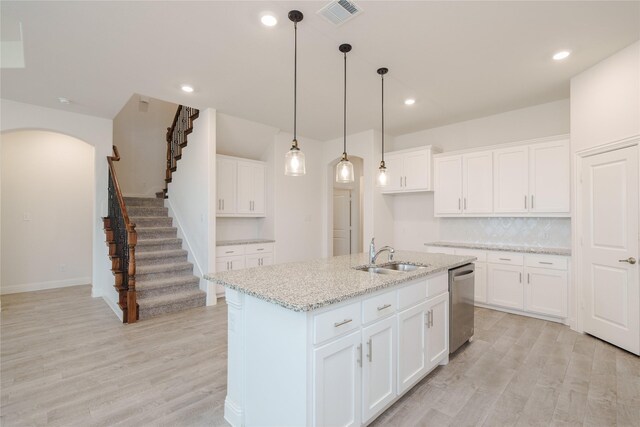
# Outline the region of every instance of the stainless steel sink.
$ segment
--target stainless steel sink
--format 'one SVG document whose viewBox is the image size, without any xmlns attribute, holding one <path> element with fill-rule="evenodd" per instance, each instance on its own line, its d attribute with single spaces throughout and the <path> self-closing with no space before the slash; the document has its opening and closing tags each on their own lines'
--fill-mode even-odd
<svg viewBox="0 0 640 427">
<path fill-rule="evenodd" d="M 363 267 L 356 268 L 357 270 L 364 271 L 371 273 L 382 274 L 396 274 L 399 272 L 394 270 L 380 267 L 371 267 L 365 266 Z"/>
<path fill-rule="evenodd" d="M 370 273 L 383 274 L 394 274 L 414 271 L 419 269 L 423 269 L 427 267 L 426 265 L 421 265 L 405 262 L 398 261 L 376 266 L 367 266 L 357 267 L 356 269 L 361 271 L 365 271 Z"/>
</svg>

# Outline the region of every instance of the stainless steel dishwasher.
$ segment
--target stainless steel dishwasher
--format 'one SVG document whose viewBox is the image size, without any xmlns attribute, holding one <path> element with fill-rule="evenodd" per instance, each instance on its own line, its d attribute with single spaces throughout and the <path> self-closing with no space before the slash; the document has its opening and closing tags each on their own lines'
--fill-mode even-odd
<svg viewBox="0 0 640 427">
<path fill-rule="evenodd" d="M 474 279 L 475 271 L 474 264 L 468 264 L 448 271 L 449 273 L 449 354 L 453 353 L 461 346 L 472 338 L 474 334 Z"/>
</svg>

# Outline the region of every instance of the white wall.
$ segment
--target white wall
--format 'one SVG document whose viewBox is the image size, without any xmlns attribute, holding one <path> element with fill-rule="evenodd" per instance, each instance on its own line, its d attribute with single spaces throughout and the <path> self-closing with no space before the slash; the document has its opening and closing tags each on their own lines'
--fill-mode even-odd
<svg viewBox="0 0 640 427">
<path fill-rule="evenodd" d="M 571 79 L 571 144 L 574 152 L 594 147 L 640 134 L 640 40 Z"/>
<path fill-rule="evenodd" d="M 202 279 L 203 275 L 213 271 L 215 264 L 215 250 L 216 210 L 215 206 L 216 176 L 215 170 L 216 164 L 216 112 L 212 109 L 200 110 L 199 118 L 194 121 L 193 131 L 188 137 L 188 144 L 182 152 L 182 157 L 178 162 L 177 170 L 173 173 L 172 180 L 168 188 L 168 198 L 165 203 L 174 219 L 174 225 L 178 227 L 179 237 L 183 239 L 183 248 L 189 250 L 189 261 L 194 263 L 194 274 L 201 278 L 200 283 L 201 290 L 207 290 L 209 303 L 214 303 L 215 290 L 206 280 Z"/>
<path fill-rule="evenodd" d="M 85 142 L 62 134 L 40 131 L 18 131 L 3 134 L 1 140 L 2 209 L 1 220 L 2 250 L 0 288 L 1 293 L 11 293 L 91 283 L 91 266 L 94 177 L 94 148 Z"/>
<path fill-rule="evenodd" d="M 166 169 L 166 151 L 167 147 L 166 136 L 167 129 L 172 124 L 178 105 L 152 98 L 146 98 L 149 103 L 140 103 L 141 95 L 134 94 L 114 119 L 113 124 L 113 136 L 114 144 L 118 147 L 121 158 L 115 165 L 122 191 L 125 196 L 146 197 L 155 197 L 155 193 L 164 190 Z"/>
<path fill-rule="evenodd" d="M 394 150 L 430 145 L 442 148 L 445 152 L 519 141 L 569 133 L 569 100 L 561 100 L 535 106 L 404 135 L 397 136 L 391 144 Z M 434 197 L 433 192 L 424 193 L 388 196 L 392 199 L 394 223 L 393 230 L 394 244 L 397 248 L 415 250 L 424 250 L 424 243 L 440 240 L 461 241 L 481 241 L 518 244 L 523 242 L 513 239 L 497 242 L 492 226 L 471 218 L 465 218 L 453 220 L 435 218 L 433 214 Z M 556 242 L 568 242 L 566 236 L 570 234 L 570 220 L 562 220 L 554 223 L 553 229 L 559 233 L 558 238 L 538 239 L 530 244 L 548 244 Z M 514 236 L 523 235 L 534 235 L 524 228 L 532 222 L 512 221 L 509 224 L 509 233 Z M 456 231 L 460 229 L 476 229 L 472 237 Z M 544 225 L 540 225 L 541 230 L 538 234 L 544 233 Z"/>
<path fill-rule="evenodd" d="M 101 217 L 107 216 L 108 182 L 108 166 L 106 158 L 112 151 L 112 121 L 105 119 L 31 105 L 3 99 L 0 103 L 1 114 L 0 131 L 4 133 L 15 130 L 49 130 L 77 138 L 93 146 L 95 150 L 94 173 L 95 171 L 92 220 L 92 239 L 93 243 L 92 258 L 92 296 L 97 297 L 102 296 L 118 316 L 122 316 L 121 310 L 117 306 L 117 293 L 113 288 L 114 280 L 110 270 L 110 266 Z"/>
</svg>

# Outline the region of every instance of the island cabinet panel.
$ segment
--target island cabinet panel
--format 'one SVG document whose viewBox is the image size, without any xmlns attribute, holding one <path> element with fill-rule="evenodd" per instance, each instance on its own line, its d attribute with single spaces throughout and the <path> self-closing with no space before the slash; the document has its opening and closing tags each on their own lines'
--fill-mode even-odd
<svg viewBox="0 0 640 427">
<path fill-rule="evenodd" d="M 361 382 L 362 348 L 360 330 L 313 350 L 314 364 L 314 426 L 361 426 Z"/>
<path fill-rule="evenodd" d="M 448 338 L 449 306 L 448 293 L 429 300 L 427 304 L 427 316 L 426 335 L 427 369 L 430 370 L 436 366 L 442 359 L 448 355 L 449 347 Z"/>
<path fill-rule="evenodd" d="M 319 344 L 329 339 L 337 337 L 349 331 L 359 328 L 361 324 L 361 308 L 359 302 L 337 308 L 315 316 L 314 321 L 314 344 Z"/>
<path fill-rule="evenodd" d="M 395 313 L 397 306 L 397 291 L 389 291 L 363 301 L 363 308 L 362 313 L 363 319 L 363 323 L 366 324 L 371 322 L 388 316 Z"/>
<path fill-rule="evenodd" d="M 428 306 L 427 302 L 423 302 L 398 314 L 398 389 L 400 393 L 404 392 L 421 379 L 428 369 L 426 358 L 425 347 L 427 316 Z"/>
<path fill-rule="evenodd" d="M 391 402 L 395 399 L 397 394 L 396 367 L 397 323 L 395 317 L 389 317 L 363 329 L 362 333 L 363 351 L 365 355 L 363 359 L 363 421 L 366 422 L 375 416 Z"/>
</svg>

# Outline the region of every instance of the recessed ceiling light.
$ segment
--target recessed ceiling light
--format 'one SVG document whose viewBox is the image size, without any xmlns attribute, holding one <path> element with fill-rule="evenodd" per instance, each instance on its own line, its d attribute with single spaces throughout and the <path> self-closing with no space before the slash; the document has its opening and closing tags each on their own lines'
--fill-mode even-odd
<svg viewBox="0 0 640 427">
<path fill-rule="evenodd" d="M 59 97 L 58 100 L 61 104 L 66 104 L 64 105 L 70 104 L 71 101 L 68 98 L 64 97 Z"/>
<path fill-rule="evenodd" d="M 565 50 L 557 52 L 553 55 L 553 59 L 557 61 L 562 60 L 570 56 L 571 52 L 566 50 Z"/>
<path fill-rule="evenodd" d="M 274 15 L 266 13 L 261 18 L 261 20 L 262 24 L 268 27 L 272 27 L 276 25 L 278 21 L 277 22 L 277 18 Z"/>
<path fill-rule="evenodd" d="M 182 85 L 181 87 L 182 91 L 186 92 L 187 93 L 191 93 L 195 90 L 194 89 L 192 86 L 186 85 Z"/>
<path fill-rule="evenodd" d="M 414 105 L 416 101 L 412 98 L 407 98 L 409 99 L 405 99 L 404 104 L 407 105 Z"/>
</svg>

